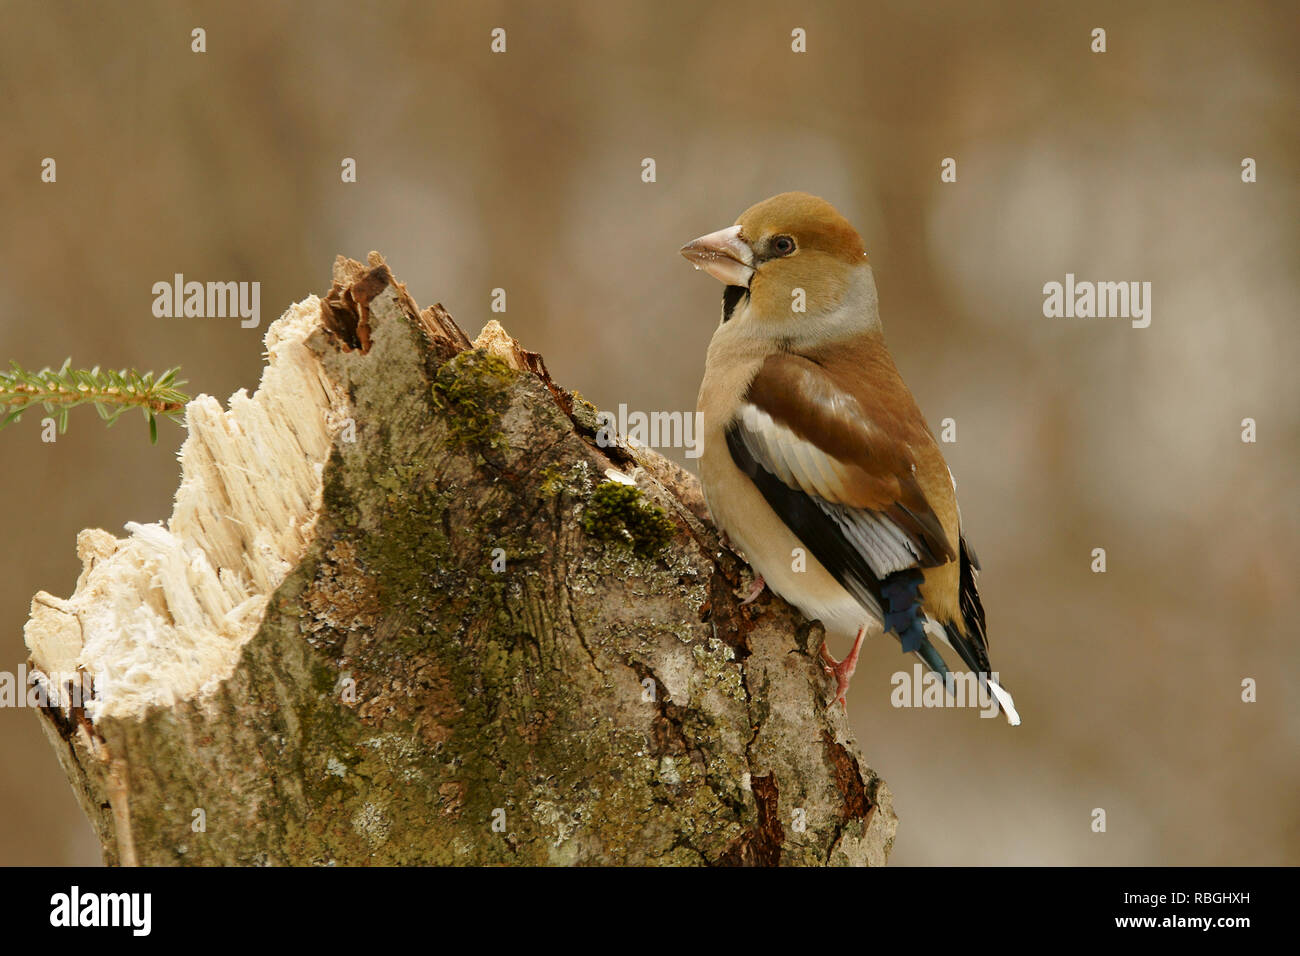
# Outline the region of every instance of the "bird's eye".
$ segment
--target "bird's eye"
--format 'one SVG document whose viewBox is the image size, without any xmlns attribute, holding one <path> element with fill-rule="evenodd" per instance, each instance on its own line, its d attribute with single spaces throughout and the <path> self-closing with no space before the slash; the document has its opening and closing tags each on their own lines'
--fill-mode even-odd
<svg viewBox="0 0 1300 956">
<path fill-rule="evenodd" d="M 771 247 L 774 253 L 779 256 L 784 256 L 793 252 L 795 248 L 795 243 L 792 237 L 785 235 L 777 235 L 771 241 Z"/>
</svg>

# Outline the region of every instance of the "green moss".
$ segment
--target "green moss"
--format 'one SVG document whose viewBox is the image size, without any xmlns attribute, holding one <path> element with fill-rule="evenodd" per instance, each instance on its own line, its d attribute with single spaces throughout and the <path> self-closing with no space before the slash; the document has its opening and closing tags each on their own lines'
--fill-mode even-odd
<svg viewBox="0 0 1300 956">
<path fill-rule="evenodd" d="M 582 519 L 583 531 L 601 541 L 628 545 L 638 557 L 650 558 L 664 549 L 673 536 L 674 526 L 663 509 L 644 500 L 639 489 L 634 486 L 615 482 L 609 482 L 599 485 L 591 496 Z"/>
<path fill-rule="evenodd" d="M 492 448 L 503 447 L 505 440 L 499 429 L 500 419 L 509 404 L 508 388 L 517 375 L 503 360 L 480 349 L 461 352 L 440 368 L 432 387 L 435 406 L 445 414 L 450 433 L 449 442 L 454 446 L 484 446 Z"/>
<path fill-rule="evenodd" d="M 386 613 L 402 613 L 407 609 L 410 595 L 424 593 L 452 564 L 449 541 L 443 532 L 442 516 L 447 504 L 438 493 L 414 481 L 404 490 L 390 490 L 382 496 L 381 526 L 386 529 L 402 529 L 401 533 L 359 535 L 356 541 L 362 564 L 377 582 L 380 605 Z M 427 646 L 427 635 L 415 632 L 400 639 L 410 652 Z"/>
<path fill-rule="evenodd" d="M 562 493 L 564 489 L 564 476 L 556 466 L 548 466 L 539 475 L 540 482 L 539 491 L 543 498 L 553 498 Z"/>
</svg>

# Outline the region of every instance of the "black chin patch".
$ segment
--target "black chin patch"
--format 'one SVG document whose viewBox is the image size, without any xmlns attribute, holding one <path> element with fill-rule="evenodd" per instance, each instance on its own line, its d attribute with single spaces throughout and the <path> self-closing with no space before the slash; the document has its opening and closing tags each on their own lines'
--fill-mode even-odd
<svg viewBox="0 0 1300 956">
<path fill-rule="evenodd" d="M 730 320 L 737 305 L 749 295 L 748 288 L 739 286 L 729 285 L 724 288 L 722 322 L 725 323 Z"/>
</svg>

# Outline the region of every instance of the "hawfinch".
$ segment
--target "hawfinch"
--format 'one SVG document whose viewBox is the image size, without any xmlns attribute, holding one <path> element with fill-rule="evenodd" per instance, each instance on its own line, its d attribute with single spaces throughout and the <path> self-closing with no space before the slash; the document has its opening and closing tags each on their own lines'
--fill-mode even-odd
<svg viewBox="0 0 1300 956">
<path fill-rule="evenodd" d="M 803 192 L 781 194 L 751 207 L 730 227 L 688 242 L 681 255 L 725 284 L 720 323 L 711 340 L 697 405 L 703 417 L 702 484 L 710 511 L 727 538 L 742 551 L 757 575 L 751 601 L 765 584 L 836 638 L 856 635 L 851 652 L 839 663 L 821 646 L 827 672 L 836 678 L 836 700 L 843 702 L 867 627 L 881 626 L 942 679 L 949 673 L 931 637 L 952 648 L 1014 724 L 1020 723 L 1010 695 L 991 677 L 983 610 L 976 583 L 977 559 L 962 535 L 953 479 L 934 437 L 885 347 L 873 275 L 859 234 L 828 202 Z"/>
</svg>

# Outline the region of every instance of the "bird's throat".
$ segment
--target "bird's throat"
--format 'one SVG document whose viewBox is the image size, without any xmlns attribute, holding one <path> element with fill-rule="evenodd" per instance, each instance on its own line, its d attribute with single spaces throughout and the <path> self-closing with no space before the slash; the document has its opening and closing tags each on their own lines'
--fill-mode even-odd
<svg viewBox="0 0 1300 956">
<path fill-rule="evenodd" d="M 749 294 L 748 288 L 741 286 L 729 285 L 724 288 L 722 318 L 722 322 L 726 323 L 731 319 L 736 308 Z"/>
</svg>

